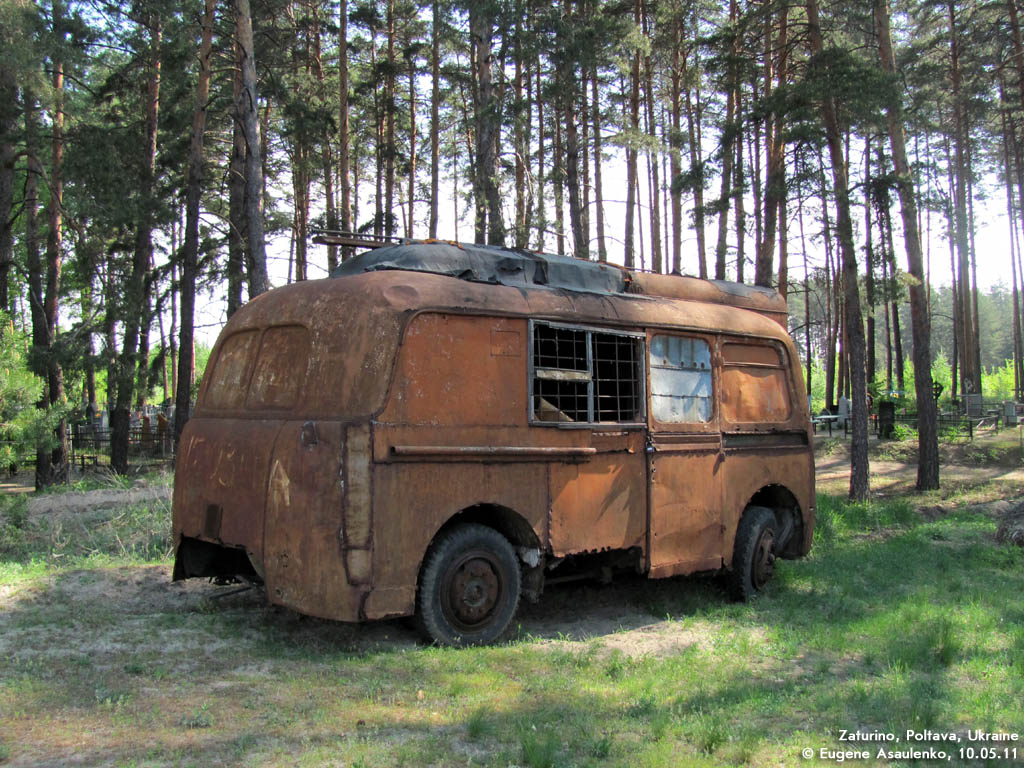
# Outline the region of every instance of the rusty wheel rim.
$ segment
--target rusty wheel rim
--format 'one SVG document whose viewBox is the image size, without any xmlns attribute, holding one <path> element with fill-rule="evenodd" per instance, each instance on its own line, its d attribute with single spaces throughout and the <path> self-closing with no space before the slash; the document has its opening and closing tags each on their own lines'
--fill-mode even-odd
<svg viewBox="0 0 1024 768">
<path fill-rule="evenodd" d="M 498 565 L 488 552 L 472 552 L 464 555 L 453 563 L 447 571 L 443 584 L 442 609 L 450 623 L 459 630 L 470 631 L 478 629 L 492 618 L 502 592 Z"/>
<path fill-rule="evenodd" d="M 765 528 L 758 538 L 755 548 L 753 557 L 752 580 L 755 588 L 760 589 L 771 580 L 774 573 L 775 561 L 774 547 L 775 543 L 775 534 L 771 528 Z"/>
</svg>

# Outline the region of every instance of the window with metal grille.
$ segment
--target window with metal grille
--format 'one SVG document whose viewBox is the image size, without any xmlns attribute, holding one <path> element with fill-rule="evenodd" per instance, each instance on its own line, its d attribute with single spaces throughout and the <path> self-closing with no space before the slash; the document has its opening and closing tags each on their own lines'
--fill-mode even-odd
<svg viewBox="0 0 1024 768">
<path fill-rule="evenodd" d="M 635 335 L 605 332 L 581 328 L 534 323 L 533 330 L 532 418 L 535 422 L 558 423 L 618 422 L 634 423 L 643 421 L 640 364 L 642 357 L 641 338 Z"/>
</svg>

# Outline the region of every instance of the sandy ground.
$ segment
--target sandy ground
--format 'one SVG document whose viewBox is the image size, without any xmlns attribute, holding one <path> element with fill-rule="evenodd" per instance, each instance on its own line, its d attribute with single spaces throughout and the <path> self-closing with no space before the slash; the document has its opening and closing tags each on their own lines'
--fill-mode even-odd
<svg viewBox="0 0 1024 768">
<path fill-rule="evenodd" d="M 28 502 L 28 509 L 30 516 L 44 516 L 54 518 L 78 514 L 83 512 L 114 508 L 119 506 L 154 501 L 170 501 L 172 488 L 165 486 L 145 486 L 128 489 L 99 489 L 90 491 L 48 494 L 30 498 Z"/>
</svg>

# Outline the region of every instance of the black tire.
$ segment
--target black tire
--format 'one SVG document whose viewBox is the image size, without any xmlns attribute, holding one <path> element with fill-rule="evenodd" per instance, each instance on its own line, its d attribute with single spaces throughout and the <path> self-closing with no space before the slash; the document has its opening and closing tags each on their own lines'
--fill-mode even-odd
<svg viewBox="0 0 1024 768">
<path fill-rule="evenodd" d="M 776 556 L 777 524 L 773 511 L 767 507 L 751 506 L 745 510 L 737 530 L 731 569 L 729 575 L 730 591 L 734 599 L 741 601 L 749 600 L 761 591 L 773 576 Z"/>
<path fill-rule="evenodd" d="M 478 524 L 464 524 L 445 532 L 431 545 L 422 568 L 416 604 L 416 624 L 426 639 L 439 645 L 460 646 L 492 644 L 504 634 L 518 608 L 521 588 L 520 568 L 513 549 L 508 540 L 494 530 Z"/>
</svg>

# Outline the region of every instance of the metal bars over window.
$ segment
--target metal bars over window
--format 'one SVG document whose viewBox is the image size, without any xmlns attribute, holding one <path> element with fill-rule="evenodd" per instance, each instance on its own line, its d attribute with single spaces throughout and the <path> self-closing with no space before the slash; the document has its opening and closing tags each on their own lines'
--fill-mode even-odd
<svg viewBox="0 0 1024 768">
<path fill-rule="evenodd" d="M 643 422 L 641 365 L 642 357 L 642 339 L 635 335 L 599 331 L 590 329 L 534 323 L 532 334 L 532 421 L 548 423 L 634 423 Z"/>
</svg>

